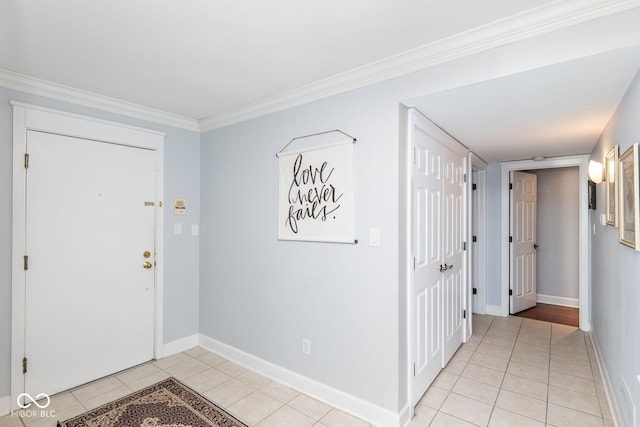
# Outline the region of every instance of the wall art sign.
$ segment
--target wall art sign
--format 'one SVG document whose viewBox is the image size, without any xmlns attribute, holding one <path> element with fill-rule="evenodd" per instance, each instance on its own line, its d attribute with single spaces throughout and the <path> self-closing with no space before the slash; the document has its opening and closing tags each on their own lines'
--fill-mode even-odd
<svg viewBox="0 0 640 427">
<path fill-rule="evenodd" d="M 278 153 L 279 165 L 279 195 L 278 236 L 279 240 L 292 240 L 349 243 L 355 243 L 354 180 L 354 141 L 350 140 L 323 145 L 303 150 L 282 152 Z"/>
<path fill-rule="evenodd" d="M 640 251 L 640 199 L 639 188 L 640 182 L 638 166 L 638 145 L 637 143 L 628 148 L 619 158 L 619 227 L 620 243 Z"/>
</svg>

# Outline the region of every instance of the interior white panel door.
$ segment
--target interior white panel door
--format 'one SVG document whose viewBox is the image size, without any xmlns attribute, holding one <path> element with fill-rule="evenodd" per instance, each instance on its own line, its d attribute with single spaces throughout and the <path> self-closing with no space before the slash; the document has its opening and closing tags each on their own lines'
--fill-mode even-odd
<svg viewBox="0 0 640 427">
<path fill-rule="evenodd" d="M 443 253 L 445 270 L 444 275 L 443 305 L 444 335 L 443 367 L 448 362 L 463 341 L 463 304 L 464 292 L 463 288 L 464 260 L 464 216 L 463 211 L 464 177 L 464 157 L 444 149 L 444 191 L 445 199 L 443 216 L 444 220 Z"/>
<path fill-rule="evenodd" d="M 42 393 L 53 394 L 152 359 L 154 339 L 154 208 L 144 204 L 154 200 L 155 151 L 32 131 L 27 133 L 27 149 L 30 159 L 26 177 L 26 245 L 29 263 L 26 278 L 25 355 L 29 361 L 25 380 L 25 391 L 33 396 Z M 142 267 L 145 262 L 152 263 L 149 268 Z M 145 251 L 151 252 L 147 259 L 143 255 Z"/>
<path fill-rule="evenodd" d="M 518 171 L 513 171 L 511 180 L 512 186 L 511 192 L 510 221 L 511 250 L 510 265 L 511 278 L 510 313 L 513 314 L 535 306 L 536 302 L 536 265 L 537 211 L 537 175 Z"/>
<path fill-rule="evenodd" d="M 443 276 L 439 269 L 442 263 L 442 234 L 443 222 L 442 217 L 443 189 L 443 148 L 420 126 L 419 117 L 414 116 L 417 120 L 410 129 L 414 153 L 413 178 L 413 213 L 414 235 L 413 248 L 414 258 L 413 303 L 414 323 L 413 327 L 415 351 L 414 358 L 414 383 L 412 401 L 415 405 L 442 368 L 442 284 Z"/>
</svg>

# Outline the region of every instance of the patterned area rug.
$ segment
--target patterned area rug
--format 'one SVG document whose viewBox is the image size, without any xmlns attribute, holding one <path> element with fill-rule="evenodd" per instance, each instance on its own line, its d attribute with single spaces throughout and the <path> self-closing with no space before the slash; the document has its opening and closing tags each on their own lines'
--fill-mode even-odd
<svg viewBox="0 0 640 427">
<path fill-rule="evenodd" d="M 169 378 L 139 391 L 58 424 L 58 427 L 203 427 L 248 427 L 246 425 L 197 393 L 173 378 Z"/>
</svg>

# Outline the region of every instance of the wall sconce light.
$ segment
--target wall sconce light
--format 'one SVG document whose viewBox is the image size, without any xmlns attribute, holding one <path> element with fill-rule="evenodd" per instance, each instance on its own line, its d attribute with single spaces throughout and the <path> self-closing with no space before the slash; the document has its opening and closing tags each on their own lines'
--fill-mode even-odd
<svg viewBox="0 0 640 427">
<path fill-rule="evenodd" d="M 602 182 L 604 178 L 603 173 L 603 167 L 602 163 L 592 160 L 590 160 L 588 168 L 588 173 L 589 177 L 594 183 L 598 184 Z"/>
</svg>

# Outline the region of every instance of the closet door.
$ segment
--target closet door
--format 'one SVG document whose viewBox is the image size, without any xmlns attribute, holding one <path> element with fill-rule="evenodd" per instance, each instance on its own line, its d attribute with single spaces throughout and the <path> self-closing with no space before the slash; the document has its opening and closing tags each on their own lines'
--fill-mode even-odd
<svg viewBox="0 0 640 427">
<path fill-rule="evenodd" d="M 446 269 L 443 274 L 443 327 L 444 349 L 442 366 L 446 365 L 463 341 L 463 334 L 464 262 L 464 218 L 463 205 L 465 161 L 464 157 L 449 150 L 444 149 L 444 169 L 443 192 L 445 200 L 443 207 L 443 256 Z"/>
<path fill-rule="evenodd" d="M 442 210 L 443 194 L 443 148 L 429 132 L 428 121 L 417 114 L 410 130 L 414 156 L 413 161 L 413 237 L 414 271 L 412 302 L 413 324 L 414 370 L 413 404 L 415 405 L 442 368 L 442 291 L 443 275 L 440 270 L 443 262 L 442 249 L 443 229 Z"/>
<path fill-rule="evenodd" d="M 463 249 L 465 210 L 463 200 L 464 190 L 465 152 L 464 148 L 430 121 L 415 111 L 411 111 L 409 123 L 409 137 L 413 154 L 412 165 L 412 231 L 413 275 L 410 294 L 411 352 L 413 361 L 412 394 L 412 404 L 416 404 L 432 382 L 463 341 L 464 277 L 464 253 Z"/>
</svg>

